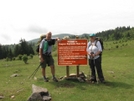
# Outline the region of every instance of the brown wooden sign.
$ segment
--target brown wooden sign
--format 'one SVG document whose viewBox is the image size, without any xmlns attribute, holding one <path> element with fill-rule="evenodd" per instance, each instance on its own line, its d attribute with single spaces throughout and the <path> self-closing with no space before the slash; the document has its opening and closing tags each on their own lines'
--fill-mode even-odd
<svg viewBox="0 0 134 101">
<path fill-rule="evenodd" d="M 58 65 L 62 65 L 66 66 L 73 65 L 87 65 L 87 54 L 86 50 L 87 46 L 87 40 L 81 40 L 77 39 L 79 40 L 62 40 L 59 42 L 58 43 Z"/>
</svg>

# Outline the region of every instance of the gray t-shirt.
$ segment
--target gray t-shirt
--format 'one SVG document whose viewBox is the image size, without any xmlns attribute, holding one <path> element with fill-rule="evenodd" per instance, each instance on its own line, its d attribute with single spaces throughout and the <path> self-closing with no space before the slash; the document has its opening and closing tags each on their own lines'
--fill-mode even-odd
<svg viewBox="0 0 134 101">
<path fill-rule="evenodd" d="M 44 39 L 43 39 L 40 44 L 40 48 L 43 50 L 43 54 L 51 54 L 52 50 L 52 45 L 49 45 L 47 41 Z"/>
</svg>

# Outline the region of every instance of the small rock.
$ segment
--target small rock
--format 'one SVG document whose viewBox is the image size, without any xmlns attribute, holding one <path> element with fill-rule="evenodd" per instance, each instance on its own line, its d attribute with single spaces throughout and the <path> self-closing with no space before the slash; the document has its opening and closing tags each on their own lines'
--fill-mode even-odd
<svg viewBox="0 0 134 101">
<path fill-rule="evenodd" d="M 72 73 L 68 76 L 71 77 L 77 77 L 76 73 Z"/>
<path fill-rule="evenodd" d="M 43 100 L 46 101 L 51 101 L 51 97 L 49 96 L 43 96 Z"/>
<path fill-rule="evenodd" d="M 27 101 L 43 101 L 43 99 L 39 93 L 33 93 L 28 99 Z"/>
<path fill-rule="evenodd" d="M 85 82 L 85 80 L 84 80 L 80 77 L 78 77 L 78 81 L 81 82 Z"/>
<path fill-rule="evenodd" d="M 37 77 L 34 77 L 34 80 L 37 80 Z"/>
<path fill-rule="evenodd" d="M 114 74 L 114 71 L 106 71 L 112 74 Z"/>
<path fill-rule="evenodd" d="M 18 75 L 19 74 L 14 74 L 9 77 L 17 77 Z"/>
<path fill-rule="evenodd" d="M 32 86 L 32 92 L 34 93 L 38 93 L 43 92 L 48 93 L 48 92 L 47 88 L 43 88 L 35 85 L 33 83 Z"/>
<path fill-rule="evenodd" d="M 12 99 L 16 96 L 12 95 L 11 98 Z"/>
<path fill-rule="evenodd" d="M 0 99 L 6 98 L 4 96 L 0 96 Z"/>
<path fill-rule="evenodd" d="M 45 88 L 40 87 L 33 84 L 32 87 L 32 93 L 30 97 L 29 97 L 27 101 L 51 101 L 51 97 L 47 89 Z"/>
</svg>

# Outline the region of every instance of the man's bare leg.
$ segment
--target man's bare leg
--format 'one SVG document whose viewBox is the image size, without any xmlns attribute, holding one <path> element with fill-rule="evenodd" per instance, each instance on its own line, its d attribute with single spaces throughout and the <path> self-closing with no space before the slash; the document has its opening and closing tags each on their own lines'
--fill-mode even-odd
<svg viewBox="0 0 134 101">
<path fill-rule="evenodd" d="M 56 66 L 52 65 L 49 67 L 51 68 L 51 72 L 53 77 L 53 79 L 55 82 L 59 82 L 58 81 L 55 76 L 55 67 Z"/>
<path fill-rule="evenodd" d="M 46 77 L 46 70 L 45 69 L 47 68 L 42 68 L 42 74 L 45 81 L 46 82 L 48 82 L 48 79 Z"/>
</svg>

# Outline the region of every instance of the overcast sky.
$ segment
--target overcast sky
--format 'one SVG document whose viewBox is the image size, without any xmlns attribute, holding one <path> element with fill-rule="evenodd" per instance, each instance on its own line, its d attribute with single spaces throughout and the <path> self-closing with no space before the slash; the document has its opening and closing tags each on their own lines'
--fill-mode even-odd
<svg viewBox="0 0 134 101">
<path fill-rule="evenodd" d="M 53 35 L 63 33 L 69 33 L 78 35 L 84 33 L 95 33 L 100 32 L 106 30 L 113 29 L 117 27 L 126 26 L 134 27 L 134 0 L 0 0 L 0 44 L 4 45 L 5 44 L 18 44 L 20 39 L 24 39 L 27 41 L 40 37 L 40 35 L 44 34 L 49 31 L 51 31 Z"/>
</svg>

